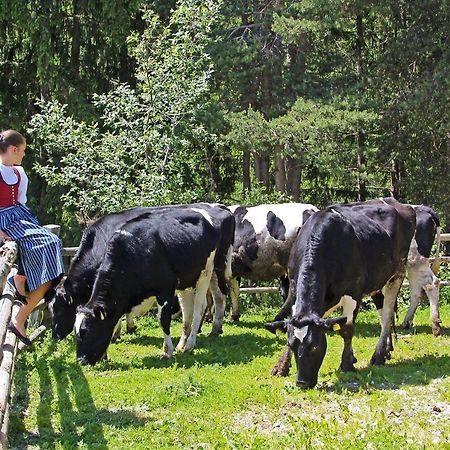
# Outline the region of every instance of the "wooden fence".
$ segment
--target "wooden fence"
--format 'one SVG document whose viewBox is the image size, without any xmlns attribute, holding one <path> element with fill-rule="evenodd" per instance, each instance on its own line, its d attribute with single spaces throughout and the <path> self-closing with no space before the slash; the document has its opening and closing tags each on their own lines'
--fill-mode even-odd
<svg viewBox="0 0 450 450">
<path fill-rule="evenodd" d="M 0 449 L 7 449 L 7 432 L 9 417 L 9 403 L 16 357 L 23 350 L 27 347 L 11 332 L 7 329 L 11 316 L 20 306 L 14 302 L 14 294 L 5 280 L 15 273 L 14 263 L 17 255 L 17 247 L 15 242 L 7 241 L 0 249 L 0 287 L 2 291 L 0 306 L 0 427 Z M 437 235 L 436 258 L 431 258 L 433 271 L 437 274 L 441 263 L 450 263 L 450 256 L 439 256 L 441 243 L 450 240 L 450 233 Z M 243 288 L 239 291 L 246 294 L 277 292 L 279 287 L 269 286 L 267 287 L 251 287 Z M 48 328 L 44 325 L 39 325 L 29 337 L 32 342 L 36 341 Z M 65 247 L 63 253 L 64 257 L 69 258 L 74 256 L 79 247 Z M 59 227 L 54 225 L 46 226 L 54 233 L 59 235 Z M 449 286 L 449 281 L 441 281 L 441 285 Z"/>
</svg>

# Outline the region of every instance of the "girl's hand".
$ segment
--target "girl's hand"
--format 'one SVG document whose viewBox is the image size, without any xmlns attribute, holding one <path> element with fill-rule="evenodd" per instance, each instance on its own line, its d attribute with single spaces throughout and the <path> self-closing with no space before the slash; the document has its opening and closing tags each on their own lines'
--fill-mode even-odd
<svg viewBox="0 0 450 450">
<path fill-rule="evenodd" d="M 0 229 L 0 238 L 4 240 L 4 241 L 8 241 L 13 239 L 12 238 L 2 231 Z"/>
</svg>

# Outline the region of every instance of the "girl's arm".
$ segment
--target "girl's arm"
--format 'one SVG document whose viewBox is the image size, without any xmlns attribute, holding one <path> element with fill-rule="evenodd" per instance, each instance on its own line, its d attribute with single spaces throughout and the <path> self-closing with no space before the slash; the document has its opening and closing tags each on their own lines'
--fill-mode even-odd
<svg viewBox="0 0 450 450">
<path fill-rule="evenodd" d="M 26 205 L 27 200 L 27 196 L 28 178 L 22 166 L 16 166 L 16 167 L 20 174 L 20 182 L 18 192 L 18 202 L 22 204 L 22 205 Z"/>
</svg>

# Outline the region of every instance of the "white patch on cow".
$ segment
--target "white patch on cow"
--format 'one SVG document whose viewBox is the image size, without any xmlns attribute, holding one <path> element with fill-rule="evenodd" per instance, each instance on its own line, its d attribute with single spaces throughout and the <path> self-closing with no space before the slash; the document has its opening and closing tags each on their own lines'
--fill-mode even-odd
<svg viewBox="0 0 450 450">
<path fill-rule="evenodd" d="M 125 236 L 129 237 L 133 236 L 132 233 L 129 232 L 125 230 L 121 229 L 116 229 L 114 233 L 121 234 Z"/>
<path fill-rule="evenodd" d="M 204 210 L 197 208 L 190 208 L 191 210 L 200 213 L 212 226 L 213 224 L 212 219 L 210 215 Z"/>
<path fill-rule="evenodd" d="M 129 314 L 130 314 L 134 317 L 139 317 L 149 312 L 154 306 L 156 301 L 156 297 L 152 296 L 143 300 L 141 303 L 132 308 Z"/>
<path fill-rule="evenodd" d="M 214 264 L 215 250 L 213 250 L 207 260 L 205 266 L 198 279 L 194 290 L 194 300 L 193 317 L 191 331 L 184 347 L 184 351 L 191 351 L 195 346 L 197 333 L 200 326 L 207 303 L 206 298 L 207 291 L 211 280 Z"/>
<path fill-rule="evenodd" d="M 343 316 L 347 316 L 347 324 L 353 323 L 353 314 L 357 306 L 357 303 L 351 296 L 345 295 L 341 297 L 339 302 L 331 308 L 324 313 L 323 318 L 329 317 L 334 311 L 340 307 L 344 308 L 343 309 Z"/>
<path fill-rule="evenodd" d="M 286 230 L 286 236 L 296 235 L 299 228 L 302 224 L 303 213 L 308 210 L 318 211 L 318 210 L 314 205 L 298 203 L 287 203 L 283 204 L 265 204 L 252 207 L 249 207 L 246 213 L 242 219 L 242 223 L 245 220 L 249 221 L 257 234 L 263 233 L 267 228 L 267 215 L 270 211 L 283 222 Z"/>
<path fill-rule="evenodd" d="M 77 313 L 76 316 L 74 327 L 75 332 L 78 336 L 81 326 L 82 323 L 85 318 L 85 313 Z"/>
<path fill-rule="evenodd" d="M 343 315 L 347 317 L 347 322 L 345 323 L 349 324 L 353 322 L 353 315 L 355 310 L 357 306 L 357 301 L 352 298 L 351 296 L 346 295 L 341 298 L 341 299 L 343 310 Z"/>
<path fill-rule="evenodd" d="M 172 357 L 173 353 L 173 344 L 171 338 L 171 336 L 164 333 L 163 353 L 163 357 L 169 359 Z"/>
<path fill-rule="evenodd" d="M 303 326 L 305 327 L 299 328 L 294 327 L 294 334 L 297 339 L 299 339 L 300 342 L 304 342 L 303 341 L 307 334 L 308 330 L 308 326 Z"/>
<path fill-rule="evenodd" d="M 391 206 L 382 198 L 377 199 L 386 205 Z"/>
<path fill-rule="evenodd" d="M 429 259 L 419 254 L 416 238 L 414 237 L 411 242 L 407 260 L 407 277 L 409 282 L 411 298 L 409 308 L 402 325 L 404 325 L 412 323 L 413 317 L 417 308 L 423 293 L 427 294 L 430 304 L 430 318 L 432 322 L 439 321 L 439 292 L 440 282 L 431 269 Z"/>
</svg>

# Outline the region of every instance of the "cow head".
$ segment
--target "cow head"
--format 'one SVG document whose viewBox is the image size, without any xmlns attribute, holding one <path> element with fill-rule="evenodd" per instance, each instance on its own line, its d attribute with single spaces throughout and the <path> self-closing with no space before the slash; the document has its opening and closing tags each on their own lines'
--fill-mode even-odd
<svg viewBox="0 0 450 450">
<path fill-rule="evenodd" d="M 266 328 L 273 333 L 279 330 L 288 333 L 287 342 L 294 355 L 296 361 L 297 371 L 297 386 L 304 389 L 313 388 L 317 383 L 319 370 L 323 361 L 326 351 L 327 345 L 325 331 L 333 329 L 347 321 L 347 317 L 343 317 L 324 319 L 318 316 L 313 315 L 308 317 L 300 319 L 293 318 L 288 321 L 281 321 L 266 324 Z"/>
<path fill-rule="evenodd" d="M 52 317 L 52 334 L 54 339 L 61 340 L 68 336 L 73 329 L 75 320 L 76 309 L 79 303 L 74 300 L 71 283 L 65 277 L 57 287 L 54 297 L 49 303 L 49 307 Z"/>
<path fill-rule="evenodd" d="M 114 312 L 108 309 L 102 304 L 95 304 L 93 305 L 79 306 L 76 313 L 75 326 L 77 353 L 77 358 L 80 364 L 86 365 L 87 364 L 93 365 L 103 357 L 111 340 L 118 319 Z"/>
</svg>

